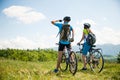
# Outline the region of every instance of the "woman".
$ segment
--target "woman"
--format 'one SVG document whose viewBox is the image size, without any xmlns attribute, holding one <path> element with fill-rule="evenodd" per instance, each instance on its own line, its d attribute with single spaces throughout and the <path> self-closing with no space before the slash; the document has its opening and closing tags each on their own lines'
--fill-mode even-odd
<svg viewBox="0 0 120 80">
<path fill-rule="evenodd" d="M 84 40 L 83 48 L 82 55 L 83 63 L 84 67 L 80 70 L 87 70 L 86 64 L 87 66 L 86 57 L 86 56 L 91 46 L 91 45 L 88 44 L 86 40 L 88 36 L 89 33 L 92 33 L 91 29 L 90 31 L 90 26 L 92 26 L 88 23 L 84 23 L 84 27 L 82 37 L 80 40 L 81 41 L 77 43 L 78 45 Z"/>
</svg>

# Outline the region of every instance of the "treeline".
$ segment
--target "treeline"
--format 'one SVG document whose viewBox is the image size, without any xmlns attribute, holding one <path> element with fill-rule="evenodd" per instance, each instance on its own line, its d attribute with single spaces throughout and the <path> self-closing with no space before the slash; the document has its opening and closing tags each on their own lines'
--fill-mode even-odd
<svg viewBox="0 0 120 80">
<path fill-rule="evenodd" d="M 8 49 L 0 49 L 0 57 L 2 58 L 3 57 L 4 58 L 16 60 L 29 61 L 49 61 L 56 60 L 57 56 L 57 51 L 55 51 L 52 49 L 38 49 L 40 48 L 32 50 L 28 49 L 26 50 L 16 49 L 12 49 L 6 48 Z"/>
</svg>

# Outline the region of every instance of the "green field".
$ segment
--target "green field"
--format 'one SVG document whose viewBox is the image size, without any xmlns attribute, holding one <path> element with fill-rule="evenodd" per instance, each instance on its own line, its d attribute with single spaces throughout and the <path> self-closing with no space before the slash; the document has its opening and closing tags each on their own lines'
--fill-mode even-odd
<svg viewBox="0 0 120 80">
<path fill-rule="evenodd" d="M 13 60 L 3 59 L 5 58 L 0 58 L 0 80 L 120 80 L 120 64 L 114 63 L 105 63 L 104 70 L 100 73 L 96 73 L 92 72 L 89 68 L 87 71 L 80 71 L 81 66 L 79 62 L 78 69 L 78 70 L 75 76 L 72 75 L 69 71 L 63 72 L 60 71 L 60 72 L 56 74 L 56 73 L 53 72 L 53 70 L 56 64 L 56 61 L 42 62 L 29 62 Z"/>
</svg>

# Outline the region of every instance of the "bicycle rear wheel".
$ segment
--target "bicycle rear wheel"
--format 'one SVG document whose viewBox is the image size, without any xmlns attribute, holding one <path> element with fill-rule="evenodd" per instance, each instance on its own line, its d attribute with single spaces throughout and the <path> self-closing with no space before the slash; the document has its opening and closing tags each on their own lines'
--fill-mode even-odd
<svg viewBox="0 0 120 80">
<path fill-rule="evenodd" d="M 63 53 L 60 65 L 60 70 L 62 71 L 66 71 L 68 67 L 68 61 L 66 59 L 65 53 L 64 55 Z"/>
<path fill-rule="evenodd" d="M 91 70 L 94 70 L 92 71 L 96 72 L 100 73 L 102 70 L 104 66 L 104 59 L 102 55 L 102 51 L 101 53 L 100 49 L 96 49 L 92 55 L 93 59 L 92 58 L 92 62 L 90 62 L 90 66 Z"/>
<path fill-rule="evenodd" d="M 73 74 L 74 76 L 77 71 L 77 58 L 75 52 L 71 51 L 71 52 L 69 56 L 69 61 L 70 59 L 69 64 L 69 69 L 72 74 Z"/>
</svg>

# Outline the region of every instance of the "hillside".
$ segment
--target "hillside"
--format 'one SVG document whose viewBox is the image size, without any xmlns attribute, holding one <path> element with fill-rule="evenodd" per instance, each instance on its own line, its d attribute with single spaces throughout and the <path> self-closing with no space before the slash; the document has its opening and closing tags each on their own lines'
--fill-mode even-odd
<svg viewBox="0 0 120 80">
<path fill-rule="evenodd" d="M 120 45 L 107 44 L 102 44 L 104 45 L 96 45 L 96 48 L 101 48 L 103 51 L 103 55 L 108 55 L 117 56 L 117 55 L 120 51 Z M 79 50 L 78 46 L 73 46 L 73 50 L 78 51 Z"/>
<path fill-rule="evenodd" d="M 75 76 L 72 75 L 69 71 L 63 72 L 60 71 L 60 72 L 56 74 L 52 72 L 54 71 L 53 70 L 56 64 L 56 61 L 42 62 L 28 62 L 24 61 L 10 60 L 2 58 L 0 58 L 0 80 L 120 80 L 120 64 L 112 63 L 108 64 L 110 63 L 105 63 L 105 65 L 103 71 L 100 73 L 96 73 L 92 72 L 89 68 L 87 71 L 82 71 L 80 70 L 82 66 L 81 66 L 79 62 L 78 66 L 78 70 Z"/>
<path fill-rule="evenodd" d="M 111 55 L 116 56 L 120 51 L 120 45 L 107 44 L 103 44 L 105 45 L 98 45 L 96 46 L 102 48 L 104 56 L 105 55 Z"/>
</svg>

